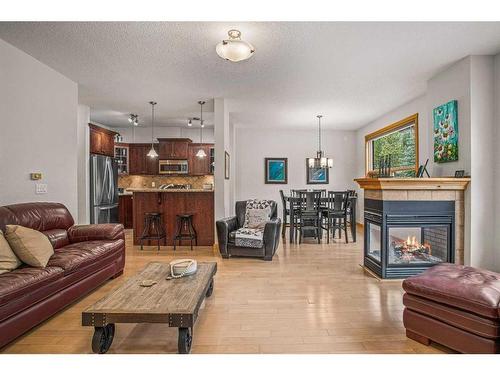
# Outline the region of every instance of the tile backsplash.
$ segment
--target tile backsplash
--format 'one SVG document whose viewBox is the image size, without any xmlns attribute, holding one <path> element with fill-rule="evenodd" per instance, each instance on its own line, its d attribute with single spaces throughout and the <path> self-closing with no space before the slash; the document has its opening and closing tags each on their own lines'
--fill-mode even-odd
<svg viewBox="0 0 500 375">
<path fill-rule="evenodd" d="M 194 176 L 153 176 L 131 175 L 118 176 L 118 187 L 126 189 L 129 188 L 151 188 L 154 181 L 156 188 L 163 184 L 172 184 L 181 185 L 190 184 L 192 189 L 202 189 L 204 184 L 214 184 L 214 175 Z"/>
</svg>

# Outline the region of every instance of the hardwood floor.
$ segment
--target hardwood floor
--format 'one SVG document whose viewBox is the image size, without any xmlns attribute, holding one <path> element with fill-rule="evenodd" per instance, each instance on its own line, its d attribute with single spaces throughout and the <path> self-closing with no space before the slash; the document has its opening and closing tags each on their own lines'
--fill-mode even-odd
<svg viewBox="0 0 500 375">
<path fill-rule="evenodd" d="M 191 257 L 200 260 L 216 260 L 218 264 L 214 293 L 204 304 L 194 330 L 192 353 L 439 353 L 448 350 L 437 346 L 425 346 L 406 338 L 402 321 L 402 290 L 400 281 L 380 281 L 366 274 L 359 265 L 362 259 L 362 236 L 360 232 L 357 244 L 347 244 L 337 239 L 329 244 L 304 243 L 300 245 L 282 243 L 272 262 L 245 258 L 223 259 L 209 247 L 200 247 L 192 252 L 186 247 L 178 248 L 174 257 Z M 90 353 L 93 328 L 81 326 L 81 311 L 115 288 L 151 261 L 169 261 L 174 258 L 172 247 L 163 248 L 158 255 L 154 247 L 147 247 L 142 251 L 132 245 L 132 232 L 127 230 L 127 257 L 124 275 L 107 283 L 2 349 L 3 353 Z M 177 330 L 161 324 L 117 324 L 116 336 L 108 353 L 177 353 Z"/>
</svg>

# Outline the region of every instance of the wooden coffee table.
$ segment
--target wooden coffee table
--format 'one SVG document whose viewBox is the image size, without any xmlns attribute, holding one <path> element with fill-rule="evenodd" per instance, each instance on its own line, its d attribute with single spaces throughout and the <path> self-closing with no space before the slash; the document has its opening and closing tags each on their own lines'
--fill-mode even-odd
<svg viewBox="0 0 500 375">
<path fill-rule="evenodd" d="M 205 297 L 209 297 L 212 293 L 214 285 L 213 277 L 217 270 L 217 262 L 198 262 L 198 270 L 194 275 L 183 277 L 179 279 L 165 280 L 170 274 L 170 268 L 167 263 L 151 262 L 142 271 L 128 280 L 120 287 L 85 310 L 82 314 L 82 325 L 95 327 L 92 343 L 92 352 L 102 354 L 108 351 L 112 343 L 115 331 L 115 323 L 162 323 L 167 324 L 171 327 L 179 327 L 178 348 L 179 353 L 189 353 L 191 348 L 193 327 L 197 318 L 199 309 Z M 143 280 L 154 280 L 158 283 L 150 287 L 139 286 Z"/>
</svg>

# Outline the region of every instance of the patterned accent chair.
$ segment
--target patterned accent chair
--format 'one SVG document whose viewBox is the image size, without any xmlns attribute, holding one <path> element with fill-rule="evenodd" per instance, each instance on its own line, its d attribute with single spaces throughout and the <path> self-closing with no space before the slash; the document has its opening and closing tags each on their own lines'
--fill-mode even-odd
<svg viewBox="0 0 500 375">
<path fill-rule="evenodd" d="M 281 227 L 281 219 L 277 217 L 277 205 L 275 201 L 271 201 L 271 210 L 270 219 L 266 222 L 263 234 L 263 244 L 261 248 L 249 247 L 244 247 L 236 246 L 235 241 L 235 235 L 237 230 L 243 227 L 245 220 L 246 209 L 247 201 L 238 201 L 235 205 L 235 210 L 236 216 L 220 219 L 216 223 L 219 250 L 223 258 L 228 258 L 232 256 L 255 257 L 262 258 L 267 261 L 271 261 L 276 251 L 279 244 Z"/>
</svg>

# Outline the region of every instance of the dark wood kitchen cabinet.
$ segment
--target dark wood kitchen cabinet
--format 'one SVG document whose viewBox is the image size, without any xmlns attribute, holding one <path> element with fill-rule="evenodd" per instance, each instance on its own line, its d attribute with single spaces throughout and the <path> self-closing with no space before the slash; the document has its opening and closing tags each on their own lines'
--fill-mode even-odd
<svg viewBox="0 0 500 375">
<path fill-rule="evenodd" d="M 158 157 L 154 158 L 147 157 L 147 155 L 151 147 L 151 143 L 130 143 L 129 146 L 129 175 L 157 175 L 159 171 Z M 157 144 L 155 144 L 154 147 L 158 154 L 159 148 Z"/>
<path fill-rule="evenodd" d="M 119 198 L 119 222 L 124 225 L 124 228 L 129 229 L 133 228 L 133 195 L 120 195 Z"/>
<path fill-rule="evenodd" d="M 115 143 L 114 141 L 115 137 L 118 133 L 112 131 L 95 125 L 93 124 L 89 124 L 89 146 L 91 154 L 96 154 L 114 157 L 114 149 Z"/>
<path fill-rule="evenodd" d="M 192 141 L 187 138 L 158 138 L 159 144 L 159 155 L 160 159 L 188 159 L 188 146 Z"/>
<path fill-rule="evenodd" d="M 211 173 L 210 164 L 210 149 L 214 145 L 210 144 L 190 143 L 188 149 L 188 167 L 189 175 L 207 175 Z M 201 149 L 204 150 L 206 155 L 203 159 L 196 156 L 197 152 Z"/>
</svg>

